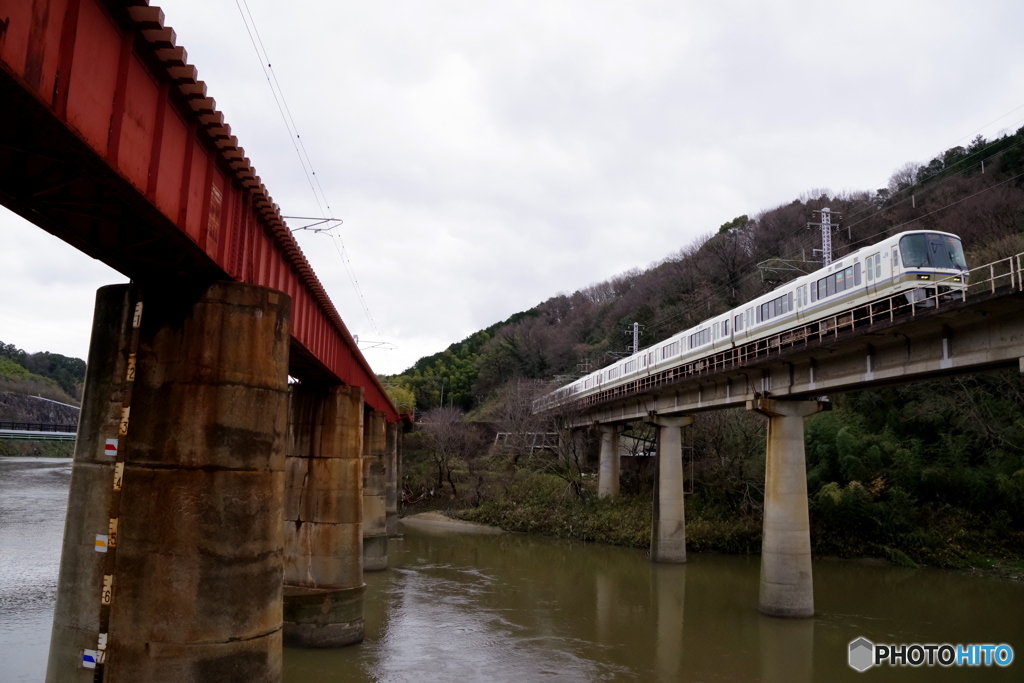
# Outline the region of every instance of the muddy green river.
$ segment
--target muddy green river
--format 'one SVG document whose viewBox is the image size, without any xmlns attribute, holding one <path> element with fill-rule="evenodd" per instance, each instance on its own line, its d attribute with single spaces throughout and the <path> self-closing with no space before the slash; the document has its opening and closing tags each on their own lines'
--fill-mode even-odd
<svg viewBox="0 0 1024 683">
<path fill-rule="evenodd" d="M 757 613 L 759 558 L 693 554 L 688 565 L 652 565 L 640 551 L 516 535 L 476 535 L 405 527 L 403 539 L 390 541 L 391 569 L 367 575 L 366 641 L 341 650 L 285 650 L 286 683 L 358 681 L 432 682 L 467 681 L 943 681 L 1024 680 L 1024 583 L 934 570 L 910 570 L 843 561 L 815 561 L 816 617 L 808 620 L 778 620 Z M 41 681 L 44 674 L 70 469 L 68 460 L 1 459 L 0 464 L 0 649 L 6 662 L 0 668 L 0 682 Z M 846 663 L 849 643 L 859 637 L 883 644 L 1008 644 L 1016 656 L 1010 666 L 895 667 L 877 666 L 859 674 Z"/>
</svg>

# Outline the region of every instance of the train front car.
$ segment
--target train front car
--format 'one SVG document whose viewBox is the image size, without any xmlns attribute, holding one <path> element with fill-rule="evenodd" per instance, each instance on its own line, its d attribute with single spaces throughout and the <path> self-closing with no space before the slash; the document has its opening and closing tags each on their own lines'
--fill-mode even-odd
<svg viewBox="0 0 1024 683">
<path fill-rule="evenodd" d="M 961 298 L 967 287 L 967 265 L 960 238 L 950 233 L 923 231 L 903 234 L 898 240 L 900 263 L 898 281 L 906 291 L 907 302 L 927 307 L 935 305 L 936 294 L 940 300 Z"/>
</svg>

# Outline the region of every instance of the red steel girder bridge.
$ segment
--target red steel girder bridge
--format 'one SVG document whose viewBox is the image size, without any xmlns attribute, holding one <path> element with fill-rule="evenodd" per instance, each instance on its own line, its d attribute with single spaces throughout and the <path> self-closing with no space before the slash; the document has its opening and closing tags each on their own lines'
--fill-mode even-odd
<svg viewBox="0 0 1024 683">
<path fill-rule="evenodd" d="M 385 413 L 391 423 L 400 418 L 286 225 L 278 208 L 182 48 L 160 9 L 143 0 L 0 0 L 0 204 L 137 282 L 198 289 L 216 280 L 230 279 L 283 291 L 292 298 L 290 374 L 304 381 L 362 386 L 367 406 Z"/>
</svg>

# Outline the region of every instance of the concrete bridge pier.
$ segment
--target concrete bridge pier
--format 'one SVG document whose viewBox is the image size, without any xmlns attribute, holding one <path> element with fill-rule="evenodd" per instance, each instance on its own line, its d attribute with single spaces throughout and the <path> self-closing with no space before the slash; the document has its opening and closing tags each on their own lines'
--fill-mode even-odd
<svg viewBox="0 0 1024 683">
<path fill-rule="evenodd" d="M 616 497 L 619 492 L 620 482 L 619 463 L 619 436 L 622 428 L 617 425 L 601 424 L 599 428 L 601 437 L 600 444 L 600 463 L 598 489 L 598 497 Z"/>
<path fill-rule="evenodd" d="M 387 423 L 387 432 L 386 449 L 385 498 L 386 528 L 388 536 L 392 538 L 399 536 L 398 527 L 398 468 L 400 444 L 402 437 L 401 425 L 397 423 Z"/>
<path fill-rule="evenodd" d="M 670 417 L 654 415 L 647 421 L 657 427 L 657 476 L 654 489 L 655 503 L 651 545 L 651 560 L 655 562 L 676 563 L 686 563 L 686 546 L 684 500 L 684 483 L 682 461 L 682 429 L 694 423 L 691 416 Z"/>
<path fill-rule="evenodd" d="M 748 408 L 769 417 L 767 447 L 764 519 L 759 608 L 763 614 L 780 617 L 811 617 L 814 613 L 813 588 L 804 443 L 804 418 L 823 410 L 825 405 L 817 401 L 785 401 L 773 399 L 758 399 L 747 403 Z"/>
<path fill-rule="evenodd" d="M 136 285 L 114 285 L 98 291 L 80 425 L 75 451 L 46 680 L 50 682 L 226 681 L 279 683 L 282 676 L 282 516 L 287 415 L 290 298 L 284 294 L 258 286 L 221 281 L 200 292 L 144 290 Z"/>
<path fill-rule="evenodd" d="M 286 470 L 284 580 L 284 642 L 288 645 L 303 647 L 338 647 L 362 641 L 364 636 L 364 586 L 362 574 L 362 502 L 363 388 L 351 386 L 309 386 L 298 384 L 291 387 L 290 425 L 291 437 Z"/>
<path fill-rule="evenodd" d="M 363 520 L 362 532 L 363 542 L 363 571 L 378 571 L 386 569 L 388 564 L 388 539 L 386 505 L 386 472 L 387 434 L 388 430 L 385 413 L 378 411 L 368 411 L 365 416 L 363 450 L 363 494 L 362 498 Z"/>
</svg>

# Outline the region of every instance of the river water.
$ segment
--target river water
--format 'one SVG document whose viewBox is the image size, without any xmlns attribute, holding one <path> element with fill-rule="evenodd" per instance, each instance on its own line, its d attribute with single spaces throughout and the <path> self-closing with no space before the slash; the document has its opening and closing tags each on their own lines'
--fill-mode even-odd
<svg viewBox="0 0 1024 683">
<path fill-rule="evenodd" d="M 390 541 L 390 570 L 367 574 L 366 640 L 358 646 L 324 651 L 285 649 L 285 683 L 504 681 L 839 681 L 1024 680 L 1024 583 L 932 570 L 911 570 L 853 562 L 815 561 L 816 617 L 806 620 L 779 620 L 757 613 L 759 558 L 693 554 L 688 565 L 652 565 L 641 551 L 517 535 L 471 535 L 406 527 L 404 538 Z M 0 459 L 0 642 L 2 683 L 39 682 L 44 675 L 70 467 L 69 460 Z M 876 643 L 1008 643 L 1018 659 L 1007 668 L 874 668 L 860 675 L 847 666 L 847 644 L 861 635 Z"/>
</svg>

